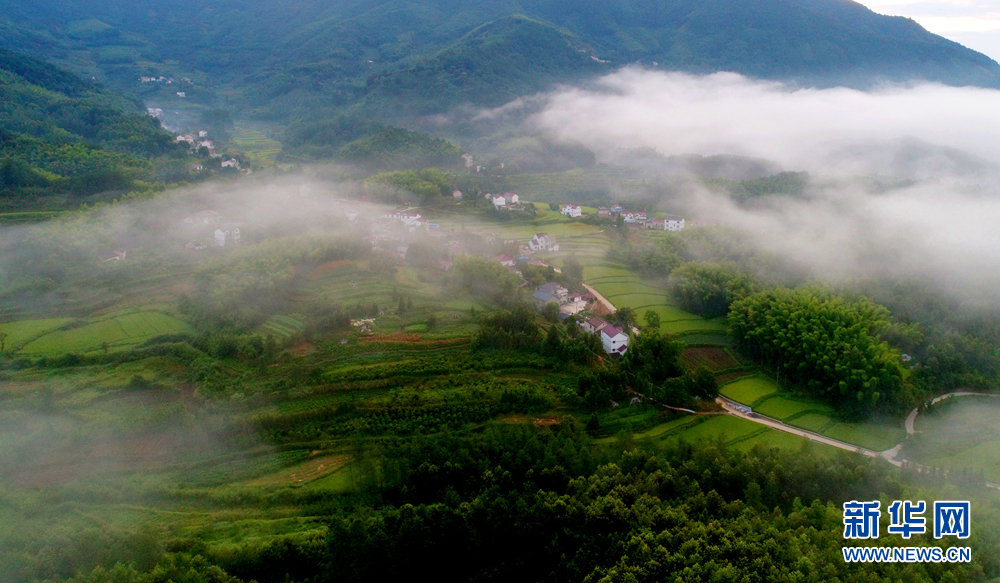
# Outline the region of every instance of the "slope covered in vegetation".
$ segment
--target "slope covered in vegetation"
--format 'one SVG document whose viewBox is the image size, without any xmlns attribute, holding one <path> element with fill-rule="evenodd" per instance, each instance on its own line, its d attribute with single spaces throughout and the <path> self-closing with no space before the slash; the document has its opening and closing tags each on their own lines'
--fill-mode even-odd
<svg viewBox="0 0 1000 583">
<path fill-rule="evenodd" d="M 441 110 L 458 103 L 489 105 L 592 73 L 636 62 L 656 68 L 702 73 L 727 70 L 758 78 L 793 80 L 804 84 L 869 86 L 879 81 L 922 79 L 957 85 L 999 86 L 1000 65 L 985 56 L 928 32 L 906 18 L 882 16 L 848 0 L 675 0 L 653 3 L 631 0 L 573 2 L 531 0 L 515 3 L 478 0 L 460 3 L 449 0 L 365 0 L 349 3 L 299 2 L 294 11 L 274 0 L 210 2 L 104 0 L 82 4 L 66 0 L 10 1 L 0 23 L 4 43 L 51 57 L 91 75 L 102 75 L 119 86 L 138 89 L 138 75 L 187 76 L 195 81 L 190 98 L 211 100 L 216 87 L 227 86 L 233 92 L 225 99 L 266 116 L 312 115 L 319 109 L 341 109 L 358 104 L 387 116 Z M 164 98 L 172 93 L 148 83 L 140 90 Z"/>
<path fill-rule="evenodd" d="M 20 54 L 0 49 L 0 187 L 1 196 L 47 195 L 56 192 L 90 194 L 106 190 L 130 188 L 136 179 L 152 180 L 155 176 L 153 158 L 180 154 L 171 134 L 161 129 L 158 121 L 142 113 L 137 103 L 51 65 Z"/>
</svg>

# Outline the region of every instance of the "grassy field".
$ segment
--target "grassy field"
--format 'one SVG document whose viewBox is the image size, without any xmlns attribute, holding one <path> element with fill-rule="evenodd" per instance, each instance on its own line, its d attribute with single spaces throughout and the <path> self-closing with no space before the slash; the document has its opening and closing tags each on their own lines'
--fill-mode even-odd
<svg viewBox="0 0 1000 583">
<path fill-rule="evenodd" d="M 879 451 L 891 448 L 903 440 L 906 434 L 901 422 L 889 421 L 874 421 L 859 423 L 848 423 L 837 421 L 833 409 L 828 405 L 812 399 L 788 395 L 781 391 L 774 381 L 758 373 L 753 376 L 740 379 L 722 386 L 720 390 L 721 394 L 735 401 L 751 406 L 757 413 L 780 420 L 790 425 L 811 431 L 851 444 Z"/>
<path fill-rule="evenodd" d="M 822 415 L 833 415 L 833 410 L 829 407 L 814 401 L 795 399 L 780 395 L 772 395 L 756 405 L 753 409 L 759 413 L 777 419 L 793 423 L 792 418 L 807 413 L 814 413 Z"/>
<path fill-rule="evenodd" d="M 721 387 L 720 391 L 722 395 L 740 403 L 752 406 L 764 398 L 774 394 L 778 391 L 778 387 L 769 379 L 760 375 L 757 375 L 752 377 L 739 380 Z"/>
<path fill-rule="evenodd" d="M 919 415 L 915 423 L 916 436 L 904 445 L 903 457 L 927 465 L 943 468 L 966 468 L 983 471 L 989 481 L 1000 481 L 1000 427 L 995 423 L 1000 413 L 1000 399 L 988 397 L 964 396 L 951 398 L 935 405 L 933 412 Z"/>
<path fill-rule="evenodd" d="M 712 346 L 707 346 L 703 347 L 689 347 L 681 354 L 681 363 L 689 370 L 696 370 L 702 368 L 716 374 L 722 371 L 738 367 L 739 363 L 725 350 L 721 348 Z"/>
<path fill-rule="evenodd" d="M 54 330 L 73 321 L 73 318 L 48 318 L 50 319 L 25 320 L 4 324 L 0 324 L 0 334 L 6 334 L 6 344 L 8 348 L 15 350 L 24 344 L 46 333 Z"/>
<path fill-rule="evenodd" d="M 43 334 L 19 349 L 21 353 L 32 355 L 57 355 L 71 353 L 85 353 L 100 349 L 105 345 L 111 348 L 119 348 L 137 344 L 159 335 L 191 332 L 191 326 L 172 316 L 163 313 L 150 311 L 141 311 L 92 321 L 80 321 L 80 326 L 69 329 L 60 329 Z"/>
</svg>

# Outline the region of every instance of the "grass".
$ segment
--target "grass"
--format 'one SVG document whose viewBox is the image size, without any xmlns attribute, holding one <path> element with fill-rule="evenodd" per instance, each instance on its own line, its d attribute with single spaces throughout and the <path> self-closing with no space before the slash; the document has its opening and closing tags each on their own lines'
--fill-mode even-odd
<svg viewBox="0 0 1000 583">
<path fill-rule="evenodd" d="M 96 350 L 105 345 L 118 348 L 137 344 L 156 336 L 166 334 L 188 332 L 192 330 L 188 324 L 164 313 L 149 311 L 142 311 L 94 321 L 69 330 L 58 330 L 47 333 L 28 343 L 21 349 L 22 353 L 32 355 L 55 355 L 71 353 L 84 353 Z"/>
<path fill-rule="evenodd" d="M 764 429 L 761 425 L 741 418 L 725 415 L 711 416 L 703 421 L 693 425 L 671 436 L 675 436 L 690 441 L 698 441 L 723 437 L 727 443 L 733 442 L 755 434 Z"/>
<path fill-rule="evenodd" d="M 780 395 L 772 395 L 753 407 L 755 412 L 780 420 L 787 420 L 794 416 L 806 413 L 817 413 L 823 415 L 832 415 L 833 411 L 832 409 L 815 401 L 795 399 Z"/>
<path fill-rule="evenodd" d="M 768 448 L 773 447 L 777 447 L 783 449 L 793 449 L 797 450 L 807 443 L 823 451 L 827 451 L 831 453 L 837 450 L 831 446 L 813 442 L 807 438 L 773 429 L 766 428 L 764 432 L 734 444 L 733 447 L 743 451 L 747 451 L 758 445 Z"/>
<path fill-rule="evenodd" d="M 762 376 L 758 375 L 749 378 L 745 378 L 723 386 L 720 390 L 722 395 L 740 403 L 752 406 L 759 401 L 777 392 L 779 387 L 772 381 Z"/>
<path fill-rule="evenodd" d="M 1000 481 L 1000 429 L 995 422 L 1000 413 L 1000 399 L 988 397 L 964 396 L 949 399 L 935 405 L 933 412 L 919 415 L 915 424 L 916 436 L 907 442 L 902 453 L 904 458 L 927 465 L 950 469 L 966 468 L 983 471 L 989 481 Z"/>
<path fill-rule="evenodd" d="M 739 366 L 739 363 L 728 354 L 724 349 L 716 347 L 692 347 L 684 350 L 680 359 L 682 364 L 689 370 L 695 370 L 702 367 L 712 373 L 716 373 Z"/>
<path fill-rule="evenodd" d="M 13 349 L 38 337 L 45 333 L 60 327 L 74 320 L 71 318 L 51 318 L 47 319 L 25 320 L 4 324 L 0 324 L 0 334 L 6 334 L 6 341 L 7 347 Z"/>
<path fill-rule="evenodd" d="M 891 448 L 905 440 L 906 433 L 901 423 L 894 425 L 873 422 L 865 423 L 843 423 L 837 422 L 826 428 L 822 433 L 828 437 L 876 451 L 883 451 Z M 794 424 L 799 425 L 798 419 Z"/>
</svg>

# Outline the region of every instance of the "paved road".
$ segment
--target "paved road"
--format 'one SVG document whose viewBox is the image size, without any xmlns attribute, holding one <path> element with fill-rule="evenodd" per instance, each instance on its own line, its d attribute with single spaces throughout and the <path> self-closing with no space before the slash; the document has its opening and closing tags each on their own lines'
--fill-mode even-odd
<svg viewBox="0 0 1000 583">
<path fill-rule="evenodd" d="M 892 450 L 881 452 L 867 449 L 859 446 L 836 440 L 820 434 L 786 424 L 778 420 L 754 413 L 749 415 L 733 406 L 739 403 L 720 396 L 717 400 L 729 414 L 782 431 L 810 439 L 810 440 L 846 450 L 861 453 L 869 457 L 881 457 L 897 466 L 901 465 L 903 461 L 895 460 L 893 455 L 888 455 Z"/>
<path fill-rule="evenodd" d="M 750 416 L 735 407 L 738 403 L 727 398 L 719 396 L 716 400 L 728 414 L 778 430 L 804 437 L 816 442 L 821 443 L 849 451 L 853 451 L 872 458 L 881 458 L 898 467 L 911 461 L 897 457 L 904 444 L 900 444 L 884 451 L 876 451 L 830 438 L 817 433 L 788 425 L 780 421 L 754 413 Z M 1000 397 L 1000 395 L 977 393 L 960 391 L 937 397 L 932 403 L 954 396 L 977 395 Z M 915 409 L 907 419 L 907 431 L 912 434 L 913 421 L 917 415 Z M 986 486 L 990 488 L 1000 490 L 1000 483 L 985 482 Z M 915 467 L 933 469 L 929 467 L 914 463 Z"/>
<path fill-rule="evenodd" d="M 954 396 L 974 396 L 972 395 L 995 397 L 1000 397 L 1000 395 L 965 391 L 957 391 L 937 397 L 931 401 L 931 404 L 935 404 L 941 401 Z M 916 408 L 911 411 L 906 420 L 905 425 L 908 434 L 912 435 L 915 431 L 914 426 L 916 418 L 918 414 L 918 408 Z"/>
</svg>

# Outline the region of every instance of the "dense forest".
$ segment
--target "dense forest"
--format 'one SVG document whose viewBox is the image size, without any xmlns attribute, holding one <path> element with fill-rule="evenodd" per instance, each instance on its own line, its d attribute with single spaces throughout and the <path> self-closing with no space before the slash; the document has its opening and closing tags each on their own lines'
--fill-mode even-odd
<svg viewBox="0 0 1000 583">
<path fill-rule="evenodd" d="M 114 190 L 131 190 L 137 181 L 154 182 L 176 182 L 187 177 L 186 167 L 187 151 L 175 145 L 172 134 L 160 128 L 159 121 L 143 113 L 138 103 L 51 65 L 21 54 L 0 49 L 0 125 L 0 195 L 7 203 L 30 202 L 35 197 L 64 193 L 79 196 Z"/>
<path fill-rule="evenodd" d="M 841 501 L 912 495 L 914 490 L 874 463 L 844 454 L 831 459 L 808 452 L 731 451 L 710 443 L 594 453 L 581 426 L 565 425 L 549 431 L 523 426 L 495 427 L 476 437 L 442 436 L 387 442 L 383 475 L 372 476 L 352 509 L 315 502 L 330 530 L 324 538 L 282 540 L 221 553 L 200 554 L 197 540 L 175 541 L 174 553 L 145 568 L 135 564 L 101 567 L 71 579 L 71 583 L 157 583 L 170 580 L 197 583 L 382 580 L 418 572 L 432 572 L 443 581 L 529 580 L 534 581 L 659 581 L 679 575 L 686 581 L 817 581 L 986 581 L 981 565 L 926 564 L 915 570 L 903 564 L 864 565 L 844 563 L 840 551 L 843 540 Z"/>
<path fill-rule="evenodd" d="M 727 70 L 758 78 L 793 80 L 803 84 L 869 86 L 875 81 L 919 78 L 957 85 L 998 86 L 1000 66 L 985 56 L 929 33 L 909 19 L 877 15 L 859 4 L 834 0 L 773 0 L 758 2 L 676 0 L 653 4 L 633 1 L 566 3 L 550 0 L 534 0 L 514 5 L 481 1 L 459 4 L 446 0 L 428 0 L 403 4 L 374 0 L 344 4 L 306 2 L 291 12 L 280 2 L 257 0 L 249 3 L 103 0 L 82 5 L 65 0 L 34 2 L 7 1 L 0 23 L 4 45 L 51 58 L 85 75 L 108 80 L 117 87 L 138 90 L 139 75 L 191 78 L 190 99 L 203 104 L 218 100 L 253 117 L 288 119 L 324 117 L 335 111 L 367 111 L 388 119 L 447 110 L 462 104 L 495 106 L 515 97 L 628 64 L 699 73 Z M 168 88 L 149 83 L 140 89 L 149 100 L 174 100 Z"/>
</svg>

